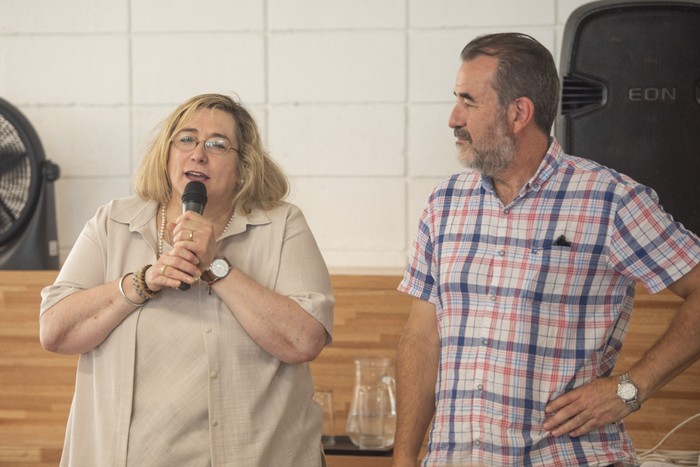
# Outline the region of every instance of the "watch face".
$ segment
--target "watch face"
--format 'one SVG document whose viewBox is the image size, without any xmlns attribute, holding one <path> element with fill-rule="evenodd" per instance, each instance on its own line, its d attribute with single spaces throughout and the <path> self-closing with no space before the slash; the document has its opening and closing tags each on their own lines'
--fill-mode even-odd
<svg viewBox="0 0 700 467">
<path fill-rule="evenodd" d="M 228 264 L 222 259 L 215 259 L 212 263 L 210 268 L 212 273 L 218 278 L 222 278 L 226 276 L 229 270 Z"/>
<path fill-rule="evenodd" d="M 636 395 L 637 391 L 633 384 L 629 383 L 621 383 L 618 388 L 618 395 L 624 400 L 633 400 Z"/>
</svg>

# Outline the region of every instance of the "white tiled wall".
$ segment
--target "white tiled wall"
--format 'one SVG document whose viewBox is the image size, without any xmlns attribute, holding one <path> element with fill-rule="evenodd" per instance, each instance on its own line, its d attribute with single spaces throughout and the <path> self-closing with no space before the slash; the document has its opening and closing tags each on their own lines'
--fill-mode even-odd
<svg viewBox="0 0 700 467">
<path fill-rule="evenodd" d="M 61 177 L 55 184 L 61 258 L 65 258 L 85 222 L 103 202 L 132 193 L 132 174 L 155 127 L 177 104 L 200 92 L 218 92 L 237 96 L 256 116 L 270 151 L 291 177 L 293 188 L 290 200 L 302 207 L 332 271 L 350 268 L 398 272 L 402 270 L 427 192 L 442 178 L 459 170 L 448 122 L 453 86 L 462 46 L 479 34 L 502 31 L 521 31 L 535 36 L 559 58 L 559 44 L 566 19 L 584 0 L 203 0 L 112 0 L 103 3 L 92 0 L 0 0 L 0 96 L 20 108 L 38 132 L 47 156 L 61 167 Z"/>
</svg>

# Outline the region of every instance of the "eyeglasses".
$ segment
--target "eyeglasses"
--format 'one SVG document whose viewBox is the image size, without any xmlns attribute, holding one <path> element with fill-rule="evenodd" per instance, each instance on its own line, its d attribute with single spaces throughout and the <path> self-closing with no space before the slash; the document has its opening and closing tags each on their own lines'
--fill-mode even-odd
<svg viewBox="0 0 700 467">
<path fill-rule="evenodd" d="M 231 150 L 238 152 L 239 149 L 231 147 L 225 139 L 214 137 L 204 141 L 204 148 L 207 153 L 215 155 L 224 155 Z M 201 141 L 194 136 L 183 134 L 171 138 L 170 142 L 177 148 L 183 151 L 189 151 L 194 150 Z"/>
</svg>

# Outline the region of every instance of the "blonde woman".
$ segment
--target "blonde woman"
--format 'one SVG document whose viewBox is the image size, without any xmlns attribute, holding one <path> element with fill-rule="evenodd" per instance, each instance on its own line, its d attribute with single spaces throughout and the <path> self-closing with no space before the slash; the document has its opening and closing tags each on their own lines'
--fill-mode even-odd
<svg viewBox="0 0 700 467">
<path fill-rule="evenodd" d="M 69 418 L 61 465 L 168 466 L 322 466 L 324 461 L 321 443 L 322 411 L 312 399 L 313 387 L 308 365 L 331 340 L 334 303 L 327 268 L 300 209 L 282 200 L 289 189 L 285 176 L 264 150 L 255 122 L 246 109 L 228 97 L 208 93 L 186 101 L 166 120 L 143 160 L 136 177 L 136 196 L 115 200 L 100 208 L 83 230 L 54 284 L 42 290 L 41 343 L 48 351 L 80 355 L 75 393 Z M 204 184 L 208 200 L 202 214 L 182 210 L 182 192 L 192 180 Z"/>
</svg>

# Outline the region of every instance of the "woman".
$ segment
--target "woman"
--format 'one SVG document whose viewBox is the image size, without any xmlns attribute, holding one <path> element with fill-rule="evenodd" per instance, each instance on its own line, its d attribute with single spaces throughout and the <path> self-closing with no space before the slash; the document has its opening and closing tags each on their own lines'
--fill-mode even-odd
<svg viewBox="0 0 700 467">
<path fill-rule="evenodd" d="M 321 466 L 324 462 L 321 444 L 321 408 L 312 400 L 313 388 L 308 364 L 331 339 L 333 298 L 327 269 L 303 215 L 297 207 L 282 201 L 288 190 L 287 179 L 264 151 L 255 122 L 246 110 L 226 96 L 206 94 L 188 100 L 171 115 L 152 144 L 136 176 L 137 197 L 116 200 L 100 208 L 83 230 L 53 285 L 42 290 L 41 343 L 48 351 L 80 355 L 74 399 L 71 407 L 61 465 L 160 466 Z M 182 192 L 192 180 L 204 183 L 208 200 L 202 215 L 194 211 L 182 212 Z M 191 287 L 180 291 L 181 283 Z"/>
</svg>

